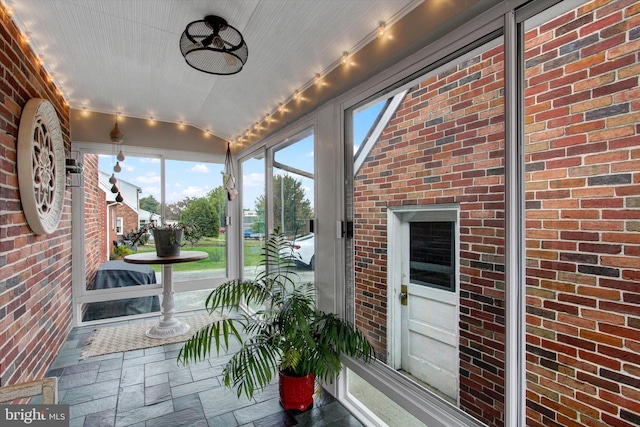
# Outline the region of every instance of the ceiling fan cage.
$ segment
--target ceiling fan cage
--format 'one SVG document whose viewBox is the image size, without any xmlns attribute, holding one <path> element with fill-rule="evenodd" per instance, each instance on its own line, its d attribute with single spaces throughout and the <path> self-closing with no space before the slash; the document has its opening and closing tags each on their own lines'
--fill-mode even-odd
<svg viewBox="0 0 640 427">
<path fill-rule="evenodd" d="M 180 50 L 188 65 L 205 73 L 221 75 L 228 75 L 237 73 L 242 69 L 248 58 L 248 48 L 241 33 L 235 28 L 231 26 L 222 18 L 210 14 L 203 20 L 195 21 L 188 24 L 180 39 Z"/>
</svg>

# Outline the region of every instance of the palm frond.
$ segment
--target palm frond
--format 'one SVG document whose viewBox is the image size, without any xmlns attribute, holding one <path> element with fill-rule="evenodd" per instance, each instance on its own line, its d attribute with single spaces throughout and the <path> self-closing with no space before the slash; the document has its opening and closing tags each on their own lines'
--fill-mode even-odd
<svg viewBox="0 0 640 427">
<path fill-rule="evenodd" d="M 215 343 L 216 353 L 220 353 L 221 343 L 226 351 L 229 349 L 229 336 L 234 335 L 238 341 L 242 343 L 242 338 L 236 326 L 239 320 L 231 319 L 223 319 L 204 327 L 187 340 L 179 352 L 177 359 L 179 363 L 185 364 L 191 361 L 200 361 L 206 358 L 211 352 L 212 344 Z M 245 325 L 241 324 L 241 329 L 245 329 Z"/>
<path fill-rule="evenodd" d="M 315 303 L 315 288 L 313 283 L 300 283 L 290 253 L 290 243 L 283 234 L 276 232 L 265 242 L 260 263 L 261 269 L 254 280 L 232 280 L 213 290 L 207 299 L 205 306 L 211 312 L 219 310 L 225 313 L 233 312 L 235 319 L 225 319 L 209 325 L 198 332 L 185 343 L 178 356 L 178 361 L 185 363 L 204 359 L 214 348 L 219 353 L 221 349 L 229 350 L 229 337 L 235 337 L 241 344 L 241 348 L 229 361 L 223 370 L 223 381 L 226 386 L 236 388 L 239 397 L 242 393 L 251 399 L 256 389 L 262 389 L 271 382 L 279 369 L 286 370 L 298 375 L 314 374 L 318 380 L 333 382 L 342 369 L 339 355 L 344 354 L 368 361 L 374 357 L 374 352 L 365 335 L 354 326 L 335 315 L 316 310 Z M 262 307 L 253 314 L 242 314 L 243 303 Z"/>
</svg>

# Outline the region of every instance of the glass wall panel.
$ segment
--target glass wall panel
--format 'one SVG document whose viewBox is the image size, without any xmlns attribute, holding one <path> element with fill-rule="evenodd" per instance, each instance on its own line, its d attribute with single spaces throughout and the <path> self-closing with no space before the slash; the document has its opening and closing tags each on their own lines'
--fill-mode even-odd
<svg viewBox="0 0 640 427">
<path fill-rule="evenodd" d="M 583 2 L 566 1 L 526 21 L 524 25 L 525 136 L 527 303 L 527 425 L 587 426 L 640 426 L 640 125 L 639 51 L 640 41 L 638 2 L 604 1 Z"/>
<path fill-rule="evenodd" d="M 363 378 L 347 368 L 345 371 L 348 378 L 349 388 L 349 393 L 361 402 L 381 421 L 390 427 L 425 427 L 423 423 L 395 402 L 374 387 Z"/>
<path fill-rule="evenodd" d="M 266 230 L 265 222 L 266 218 L 265 206 L 264 202 L 265 198 L 265 159 L 262 152 L 252 158 L 243 161 L 240 165 L 242 177 L 242 188 L 240 192 L 240 196 L 242 203 L 242 219 L 243 277 L 246 279 L 252 279 L 256 277 L 259 271 L 257 270 L 262 248 L 262 238 L 265 234 Z"/>
<path fill-rule="evenodd" d="M 300 279 L 305 282 L 313 282 L 315 263 L 315 238 L 312 228 L 312 222 L 314 218 L 314 139 L 312 129 L 310 128 L 290 138 L 273 149 L 273 176 L 272 180 L 273 192 L 273 217 L 274 229 L 280 229 L 292 243 L 292 257 L 299 268 L 298 274 Z"/>
<path fill-rule="evenodd" d="M 196 279 L 223 278 L 227 276 L 226 235 L 226 219 L 227 196 L 222 184 L 222 172 L 224 165 L 211 163 L 173 160 L 165 160 L 165 171 L 166 199 L 164 223 L 169 224 L 180 222 L 194 225 L 198 231 L 191 241 L 184 241 L 183 251 L 203 251 L 208 253 L 208 258 L 200 261 L 178 264 L 174 265 L 174 284 L 183 281 L 191 281 Z"/>
<path fill-rule="evenodd" d="M 225 221 L 226 211 L 226 196 L 222 190 L 221 164 L 200 161 L 196 162 L 173 160 L 166 160 L 161 157 L 148 157 L 131 154 L 124 148 L 122 154 L 83 154 L 84 162 L 86 289 L 90 291 L 106 289 L 123 288 L 119 298 L 134 287 L 162 283 L 161 265 L 137 265 L 125 263 L 122 257 L 135 252 L 155 252 L 152 234 L 146 241 L 133 242 L 130 233 L 146 223 L 165 224 L 185 222 L 197 225 L 199 232 L 192 241 L 185 241 L 182 250 L 206 251 L 209 255 L 207 259 L 191 263 L 177 264 L 174 269 L 174 280 L 176 284 L 176 309 L 194 308 L 195 300 L 199 299 L 201 308 L 207 281 L 198 286 L 202 291 L 189 292 L 181 296 L 180 281 L 192 284 L 199 279 L 222 278 L 227 276 Z M 150 296 L 85 303 L 83 309 L 83 321 L 159 311 L 161 296 Z"/>
<path fill-rule="evenodd" d="M 376 350 L 378 359 L 416 383 L 427 398 L 442 400 L 492 426 L 504 425 L 504 196 L 504 54 L 500 38 L 465 53 L 456 59 L 425 73 L 423 77 L 384 97 L 348 112 L 353 131 L 350 139 L 353 143 L 353 188 L 347 190 L 348 217 L 353 219 L 353 240 L 348 243 L 352 276 L 347 278 L 354 290 L 353 313 L 357 325 L 366 332 Z M 350 381 L 348 389 L 354 395 L 359 384 Z"/>
<path fill-rule="evenodd" d="M 160 171 L 160 159 L 129 156 L 123 161 L 117 160 L 117 152 L 107 155 L 87 154 L 83 156 L 84 170 L 85 218 L 86 290 L 95 290 L 143 286 L 160 282 L 160 278 L 150 266 L 136 266 L 127 264 L 121 259 L 127 254 L 137 250 L 137 245 L 132 244 L 128 237 L 129 232 L 138 228 L 141 223 L 158 220 L 160 216 L 151 210 L 144 210 L 145 200 L 159 205 Z M 159 311 L 159 297 L 142 297 L 84 304 L 82 311 L 84 321 Z"/>
</svg>

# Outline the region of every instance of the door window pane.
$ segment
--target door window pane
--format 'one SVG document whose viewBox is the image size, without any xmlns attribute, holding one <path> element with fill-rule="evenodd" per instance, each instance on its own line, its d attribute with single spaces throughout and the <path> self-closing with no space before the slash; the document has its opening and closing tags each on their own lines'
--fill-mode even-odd
<svg viewBox="0 0 640 427">
<path fill-rule="evenodd" d="M 454 257 L 454 222 L 410 222 L 410 282 L 417 284 L 436 287 L 455 292 Z"/>
</svg>

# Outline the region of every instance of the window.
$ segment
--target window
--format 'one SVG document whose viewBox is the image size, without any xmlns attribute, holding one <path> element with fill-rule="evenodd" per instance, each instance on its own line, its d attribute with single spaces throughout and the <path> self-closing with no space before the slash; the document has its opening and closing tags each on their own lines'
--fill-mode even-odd
<svg viewBox="0 0 640 427">
<path fill-rule="evenodd" d="M 199 233 L 197 238 L 184 243 L 183 251 L 197 250 L 206 252 L 209 256 L 197 262 L 177 264 L 173 270 L 173 281 L 176 286 L 175 303 L 176 310 L 199 309 L 211 288 L 227 279 L 227 243 L 225 229 L 227 210 L 226 195 L 222 186 L 223 157 L 219 164 L 206 156 L 194 156 L 197 160 L 168 158 L 161 153 L 148 154 L 142 149 L 138 152 L 132 148 L 126 150 L 126 158 L 118 164 L 118 172 L 114 168 L 117 159 L 107 148 L 93 145 L 81 148 L 84 166 L 84 240 L 84 285 L 80 295 L 75 295 L 83 322 L 132 315 L 143 315 L 158 311 L 162 303 L 161 286 L 163 279 L 161 265 L 140 266 L 134 274 L 141 276 L 134 280 L 110 280 L 119 274 L 113 270 L 128 271 L 129 264 L 122 263 L 121 259 L 129 253 L 156 251 L 152 237 L 146 242 L 131 242 L 130 233 L 142 225 L 150 223 L 163 224 L 187 222 L 197 226 Z"/>
<path fill-rule="evenodd" d="M 300 269 L 301 281 L 313 281 L 313 271 L 315 267 L 315 237 L 311 229 L 310 223 L 314 217 L 314 191 L 315 187 L 314 164 L 314 137 L 312 128 L 308 128 L 292 137 L 288 138 L 282 143 L 277 145 L 273 150 L 272 200 L 274 229 L 279 229 L 292 241 L 293 256 Z"/>
<path fill-rule="evenodd" d="M 410 230 L 410 279 L 411 283 L 441 288 L 450 291 L 455 291 L 455 255 L 454 251 L 455 243 L 454 222 L 411 222 L 409 226 Z"/>
<path fill-rule="evenodd" d="M 365 332 L 376 349 L 377 359 L 384 365 L 378 372 L 421 389 L 424 402 L 446 401 L 466 414 L 490 425 L 500 423 L 503 415 L 500 411 L 489 413 L 479 409 L 476 403 L 479 399 L 496 409 L 504 406 L 504 283 L 504 120 L 503 75 L 504 49 L 501 37 L 459 53 L 457 58 L 433 66 L 421 76 L 404 83 L 381 97 L 367 100 L 347 111 L 345 121 L 351 132 L 345 153 L 352 161 L 345 174 L 353 179 L 345 188 L 347 217 L 353 220 L 353 238 L 346 242 L 347 305 L 356 324 Z M 348 393 L 363 404 L 367 404 L 356 384 L 347 383 Z M 366 381 L 375 382 L 374 375 L 366 370 L 358 374 Z M 379 408 L 368 407 L 374 414 Z"/>
</svg>

